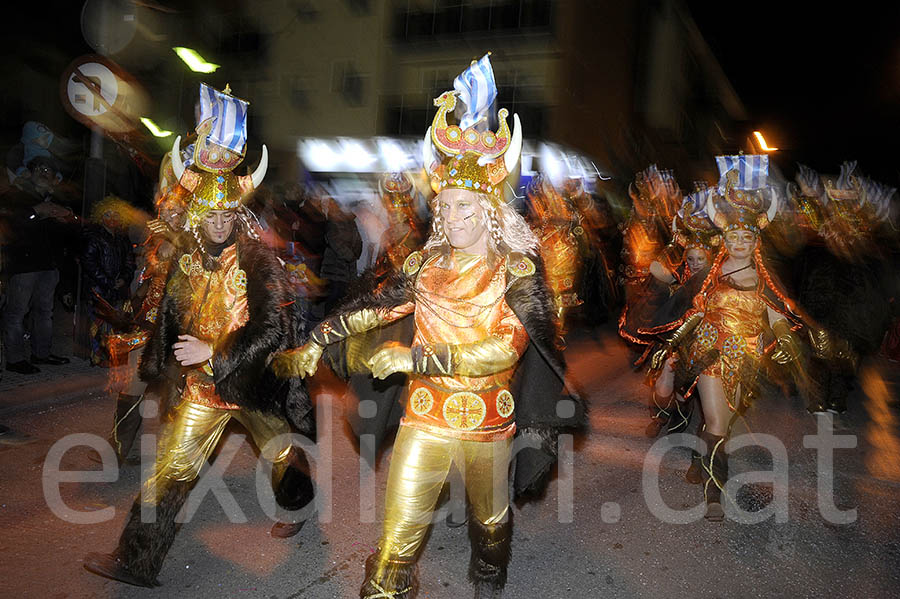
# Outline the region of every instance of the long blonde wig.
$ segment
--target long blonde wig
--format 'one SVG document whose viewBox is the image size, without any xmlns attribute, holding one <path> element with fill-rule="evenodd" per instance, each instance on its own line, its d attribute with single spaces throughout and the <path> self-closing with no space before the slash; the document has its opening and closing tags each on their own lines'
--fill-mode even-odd
<svg viewBox="0 0 900 599">
<path fill-rule="evenodd" d="M 512 252 L 517 252 L 536 256 L 539 248 L 539 241 L 523 217 L 507 204 L 495 205 L 486 194 L 473 192 L 476 196 L 485 216 L 486 224 L 489 234 L 489 248 L 495 255 L 503 256 Z M 443 217 L 440 209 L 440 192 L 432 201 L 432 219 L 430 235 L 424 246 L 425 251 L 444 249 L 449 249 L 450 244 L 444 232 L 443 223 Z"/>
</svg>

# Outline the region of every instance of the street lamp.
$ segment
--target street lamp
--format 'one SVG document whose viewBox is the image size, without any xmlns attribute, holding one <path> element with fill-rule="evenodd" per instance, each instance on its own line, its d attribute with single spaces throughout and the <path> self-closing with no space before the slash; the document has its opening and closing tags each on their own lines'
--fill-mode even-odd
<svg viewBox="0 0 900 599">
<path fill-rule="evenodd" d="M 767 144 L 765 139 L 760 131 L 754 131 L 753 134 L 756 139 L 759 146 L 762 151 L 767 152 L 773 152 L 779 149 L 776 147 L 769 147 Z"/>
<path fill-rule="evenodd" d="M 216 71 L 220 65 L 208 62 L 193 49 L 182 47 L 173 47 L 173 50 L 192 71 L 202 73 L 211 73 Z"/>
<path fill-rule="evenodd" d="M 172 132 L 167 130 L 163 130 L 158 127 L 155 122 L 150 119 L 146 117 L 141 117 L 140 120 L 144 125 L 155 137 L 159 137 L 161 138 L 171 136 Z"/>
</svg>

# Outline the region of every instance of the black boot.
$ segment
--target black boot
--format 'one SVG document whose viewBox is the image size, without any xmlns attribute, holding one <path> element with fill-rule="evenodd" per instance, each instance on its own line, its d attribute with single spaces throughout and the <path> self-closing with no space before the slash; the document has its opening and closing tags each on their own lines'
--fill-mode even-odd
<svg viewBox="0 0 900 599">
<path fill-rule="evenodd" d="M 725 437 L 711 434 L 704 431 L 700 434 L 707 446 L 706 453 L 702 459 L 704 490 L 706 502 L 706 509 L 705 518 L 710 521 L 718 522 L 724 520 L 724 510 L 721 505 L 722 499 L 722 489 L 727 481 L 728 475 L 728 457 L 724 449 Z"/>
<path fill-rule="evenodd" d="M 292 447 L 286 461 L 286 467 L 280 475 L 273 470 L 273 488 L 276 501 L 281 508 L 290 511 L 299 510 L 307 506 L 315 498 L 315 489 L 309 474 L 309 465 L 303 451 Z M 305 519 L 298 522 L 276 522 L 270 532 L 271 536 L 279 538 L 289 538 L 300 532 L 306 520 Z"/>
<path fill-rule="evenodd" d="M 471 545 L 471 555 L 468 576 L 470 581 L 474 586 L 474 599 L 499 599 L 507 580 L 507 570 L 511 555 L 512 525 L 511 519 L 513 514 L 509 511 L 507 522 L 494 525 L 484 525 L 471 514 L 469 518 L 469 533 Z"/>
<path fill-rule="evenodd" d="M 685 475 L 685 480 L 691 484 L 701 484 L 704 480 L 703 475 L 702 456 L 697 451 L 693 450 L 691 452 L 691 463 Z"/>
<path fill-rule="evenodd" d="M 417 596 L 418 586 L 415 560 L 386 559 L 382 558 L 380 550 L 368 557 L 365 566 L 365 580 L 360 591 L 360 599 L 413 599 Z"/>
<path fill-rule="evenodd" d="M 180 526 L 175 520 L 177 515 L 187 498 L 193 485 L 193 481 L 185 482 L 166 480 L 167 488 L 162 492 L 162 496 L 156 507 L 156 517 L 154 522 L 141 522 L 141 504 L 139 498 L 134 502 L 128 521 L 120 537 L 117 549 L 111 554 L 90 553 L 85 558 L 84 567 L 92 573 L 136 586 L 152 587 L 160 585 L 157 578 L 168 551 Z"/>
</svg>

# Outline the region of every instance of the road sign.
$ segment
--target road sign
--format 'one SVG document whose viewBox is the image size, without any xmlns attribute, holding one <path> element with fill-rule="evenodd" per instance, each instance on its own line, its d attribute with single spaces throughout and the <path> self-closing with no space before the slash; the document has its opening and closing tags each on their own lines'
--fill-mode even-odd
<svg viewBox="0 0 900 599">
<path fill-rule="evenodd" d="M 136 127 L 146 105 L 146 96 L 136 81 L 120 67 L 109 59 L 96 55 L 87 55 L 74 60 L 63 73 L 60 86 L 61 101 L 72 117 L 90 127 L 96 126 L 111 134 L 124 133 Z"/>
</svg>

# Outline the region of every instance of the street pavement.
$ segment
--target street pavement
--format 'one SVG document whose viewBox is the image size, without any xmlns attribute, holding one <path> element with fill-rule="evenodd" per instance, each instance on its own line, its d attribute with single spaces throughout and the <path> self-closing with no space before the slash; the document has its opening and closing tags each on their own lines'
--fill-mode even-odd
<svg viewBox="0 0 900 599">
<path fill-rule="evenodd" d="M 678 524 L 662 522 L 641 478 L 654 440 L 645 438 L 647 389 L 629 364 L 632 355 L 610 329 L 575 336 L 567 351 L 572 385 L 584 393 L 590 408 L 590 433 L 575 441 L 572 468 L 563 466 L 541 501 L 515 507 L 513 553 L 505 598 L 829 597 L 900 597 L 900 452 L 895 364 L 870 361 L 851 400 L 849 413 L 835 424 L 835 435 L 855 436 L 856 448 L 834 450 L 836 506 L 839 510 L 857 509 L 854 522 L 834 524 L 821 515 L 817 501 L 816 450 L 804 447 L 804 436 L 816 434 L 817 422 L 804 411 L 801 399 L 772 390 L 759 400 L 740 427 L 762 442 L 768 434 L 781 440 L 788 456 L 788 520 L 745 524 L 733 521 Z M 271 522 L 260 507 L 255 490 L 256 452 L 243 442 L 216 488 L 231 492 L 237 503 L 224 508 L 210 492 L 178 534 L 161 573 L 159 589 L 139 589 L 91 575 L 81 567 L 85 552 L 112 550 L 139 484 L 139 466 L 125 466 L 116 481 L 59 484 L 60 497 L 70 509 L 95 515 L 112 506 L 113 517 L 97 524 L 77 524 L 54 515 L 47 503 L 55 487 L 44 471 L 58 440 L 80 432 L 106 436 L 112 421 L 113 400 L 103 392 L 106 371 L 80 366 L 90 388 L 81 395 L 71 389 L 74 374 L 55 378 L 61 393 L 54 392 L 52 381 L 0 389 L 0 422 L 36 438 L 31 444 L 0 449 L 0 597 L 81 598 L 181 597 L 190 598 L 262 597 L 267 599 L 356 597 L 361 583 L 364 559 L 372 552 L 379 533 L 389 452 L 383 456 L 373 482 L 364 477 L 361 491 L 359 458 L 345 424 L 343 387 L 322 367 L 312 383 L 319 421 L 319 462 L 314 465 L 323 509 L 294 539 L 269 537 Z M 471 596 L 466 579 L 469 549 L 466 527 L 450 529 L 440 520 L 433 528 L 419 564 L 421 598 L 442 599 Z M 702 490 L 683 481 L 690 453 L 682 447 L 664 455 L 658 480 L 660 498 L 672 509 L 685 510 L 702 503 Z M 733 473 L 772 469 L 766 450 L 750 446 L 732 455 Z M 87 446 L 74 446 L 61 457 L 61 470 L 99 470 Z M 773 496 L 772 488 L 752 483 L 739 492 L 739 505 L 758 510 Z M 28 401 L 32 385 L 45 396 L 39 401 Z M 236 443 L 243 431 L 236 426 L 225 439 Z M 156 419 L 147 418 L 144 434 L 156 432 Z M 224 449 L 216 460 L 229 458 Z"/>
</svg>

